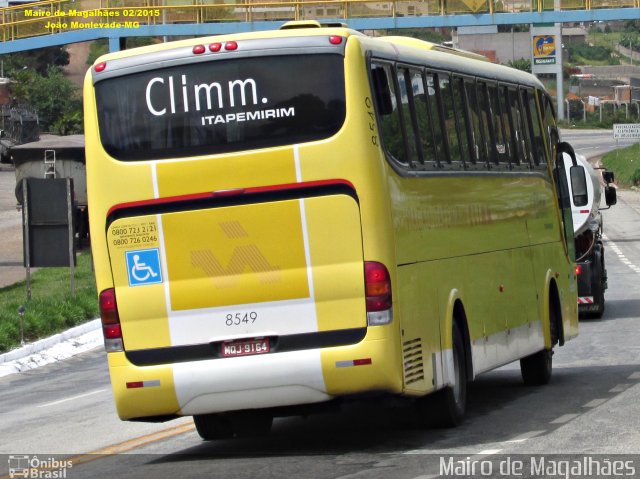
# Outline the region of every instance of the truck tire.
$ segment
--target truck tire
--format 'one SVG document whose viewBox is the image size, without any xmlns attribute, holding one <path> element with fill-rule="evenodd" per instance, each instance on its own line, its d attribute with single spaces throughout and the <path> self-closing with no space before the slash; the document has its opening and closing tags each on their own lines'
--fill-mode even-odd
<svg viewBox="0 0 640 479">
<path fill-rule="evenodd" d="M 591 316 L 598 319 L 602 317 L 605 309 L 604 286 L 605 278 L 604 259 L 603 250 L 601 245 L 596 245 L 594 249 L 592 272 L 592 278 L 591 276 L 594 309 L 591 312 Z"/>
</svg>

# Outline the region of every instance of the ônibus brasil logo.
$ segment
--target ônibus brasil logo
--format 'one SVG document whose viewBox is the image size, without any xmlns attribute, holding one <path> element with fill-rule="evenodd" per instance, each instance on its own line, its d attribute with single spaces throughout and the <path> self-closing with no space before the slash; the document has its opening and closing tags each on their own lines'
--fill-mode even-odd
<svg viewBox="0 0 640 479">
<path fill-rule="evenodd" d="M 10 455 L 8 459 L 9 465 L 9 477 L 12 479 L 16 478 L 51 479 L 62 479 L 67 478 L 67 470 L 72 467 L 72 461 L 68 460 L 61 460 L 49 457 L 44 459 L 37 456 L 19 455 Z"/>
</svg>

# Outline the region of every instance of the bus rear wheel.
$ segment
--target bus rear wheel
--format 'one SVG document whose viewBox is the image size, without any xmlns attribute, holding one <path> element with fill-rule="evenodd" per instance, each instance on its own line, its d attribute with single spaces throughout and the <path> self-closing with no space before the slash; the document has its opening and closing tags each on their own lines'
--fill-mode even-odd
<svg viewBox="0 0 640 479">
<path fill-rule="evenodd" d="M 521 359 L 520 364 L 521 372 L 524 383 L 528 386 L 535 386 L 549 384 L 552 373 L 552 366 L 553 346 L 558 342 L 559 336 L 558 326 L 560 318 L 557 305 L 557 299 L 553 295 L 549 302 L 549 319 L 550 335 L 552 347 L 548 349 L 544 349 Z"/>
<path fill-rule="evenodd" d="M 553 349 L 545 349 L 543 350 L 521 359 L 520 364 L 521 372 L 524 383 L 528 386 L 535 386 L 548 384 L 551 378 L 552 368 L 552 361 Z"/>
<path fill-rule="evenodd" d="M 193 418 L 198 433 L 203 440 L 211 440 L 226 439 L 236 437 L 249 437 L 266 435 L 270 432 L 273 420 L 273 416 L 266 413 L 255 411 L 230 412 L 229 413 L 197 415 Z"/>
<path fill-rule="evenodd" d="M 201 438 L 206 441 L 220 439 L 225 439 L 233 437 L 233 431 L 232 424 L 229 417 L 221 414 L 205 414 L 193 416 L 194 423 L 197 431 Z"/>
</svg>

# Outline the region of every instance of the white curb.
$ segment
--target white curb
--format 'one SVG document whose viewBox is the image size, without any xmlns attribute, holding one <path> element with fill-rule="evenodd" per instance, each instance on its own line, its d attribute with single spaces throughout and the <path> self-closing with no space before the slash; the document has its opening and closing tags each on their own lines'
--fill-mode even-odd
<svg viewBox="0 0 640 479">
<path fill-rule="evenodd" d="M 96 319 L 50 337 L 34 342 L 0 355 L 0 377 L 36 368 L 48 364 L 66 359 L 102 345 L 103 341 L 100 319 Z"/>
</svg>

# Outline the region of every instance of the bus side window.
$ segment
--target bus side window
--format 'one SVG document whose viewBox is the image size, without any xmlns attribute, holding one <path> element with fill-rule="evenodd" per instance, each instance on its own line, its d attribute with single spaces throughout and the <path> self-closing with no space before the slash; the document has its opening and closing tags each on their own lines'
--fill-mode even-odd
<svg viewBox="0 0 640 479">
<path fill-rule="evenodd" d="M 555 113 L 551 101 L 547 95 L 543 95 L 542 97 L 544 108 L 543 117 L 544 131 L 546 132 L 548 141 L 547 150 L 547 157 L 549 162 L 553 163 L 554 159 L 553 157 L 555 145 L 558 141 L 557 126 L 556 128 Z"/>
<path fill-rule="evenodd" d="M 464 98 L 464 88 L 463 84 L 464 80 L 462 78 L 454 76 L 452 81 L 453 89 L 453 95 L 457 127 L 460 140 L 460 151 L 462 158 L 462 162 L 466 164 L 466 163 L 470 162 L 470 142 L 472 137 L 470 120 L 465 107 Z"/>
<path fill-rule="evenodd" d="M 380 134 L 385 151 L 398 162 L 407 164 L 405 146 L 403 136 L 398 102 L 392 68 L 390 64 L 372 63 L 372 75 L 374 94 L 380 127 Z"/>
<path fill-rule="evenodd" d="M 528 166 L 530 166 L 530 160 L 529 151 L 527 147 L 526 133 L 517 91 L 509 87 L 508 92 L 509 104 L 513 129 L 515 136 L 516 151 L 518 158 L 518 164 Z"/>
<path fill-rule="evenodd" d="M 523 121 L 523 126 L 525 130 L 525 138 L 530 162 L 532 166 L 537 165 L 539 160 L 537 156 L 534 133 L 534 119 L 529 108 L 529 99 L 530 93 L 529 89 L 523 88 L 521 87 L 519 91 L 520 97 L 521 112 Z M 537 114 L 534 109 L 533 114 Z"/>
<path fill-rule="evenodd" d="M 391 92 L 388 81 L 385 69 L 379 65 L 372 65 L 371 71 L 378 114 L 378 115 L 383 116 L 389 115 L 393 113 L 394 109 Z"/>
<path fill-rule="evenodd" d="M 477 98 L 481 121 L 483 138 L 482 147 L 484 150 L 484 155 L 489 163 L 497 163 L 497 153 L 495 145 L 496 144 L 493 129 L 493 122 L 490 113 L 490 107 L 486 90 L 486 84 L 482 81 L 476 81 Z"/>
<path fill-rule="evenodd" d="M 505 134 L 505 140 L 507 152 L 507 156 L 512 166 L 515 165 L 519 165 L 519 158 L 517 153 L 516 140 L 513 128 L 513 124 L 510 113 L 510 106 L 508 100 L 508 87 L 500 85 L 498 98 Z"/>
<path fill-rule="evenodd" d="M 456 121 L 453 100 L 453 96 L 451 88 L 451 82 L 449 74 L 440 73 L 438 74 L 439 84 L 439 90 L 442 103 L 442 109 L 445 126 L 445 130 L 447 134 L 450 157 L 450 162 L 456 162 L 460 165 L 461 159 L 459 144 L 456 127 Z"/>
<path fill-rule="evenodd" d="M 432 130 L 433 123 L 429 117 L 429 112 L 428 97 L 423 76 L 421 71 L 412 69 L 410 72 L 418 131 L 418 137 L 420 141 L 425 162 L 436 162 L 436 148 L 434 140 L 434 136 Z"/>
<path fill-rule="evenodd" d="M 407 154 L 406 161 L 411 167 L 415 167 L 418 163 L 422 163 L 419 156 L 419 148 L 415 125 L 413 119 L 415 116 L 415 110 L 413 96 L 413 86 L 411 80 L 409 68 L 397 67 L 397 77 L 400 96 L 401 108 L 401 118 L 405 141 L 405 147 Z"/>
<path fill-rule="evenodd" d="M 534 152 L 534 160 L 537 165 L 545 165 L 546 163 L 545 148 L 543 135 L 542 131 L 540 110 L 538 108 L 538 104 L 536 101 L 536 97 L 533 91 L 528 91 L 528 104 L 533 132 L 532 133 Z"/>
<path fill-rule="evenodd" d="M 438 97 L 438 78 L 436 74 L 426 73 L 426 83 L 428 96 L 429 118 L 430 116 L 433 132 L 434 144 L 436 152 L 436 160 L 439 167 L 443 163 L 447 162 L 447 154 L 444 143 L 444 136 L 440 112 Z"/>
<path fill-rule="evenodd" d="M 507 143 L 504 123 L 503 125 L 504 116 L 501 111 L 499 100 L 498 89 L 495 84 L 489 84 L 488 86 L 487 93 L 489 97 L 489 104 L 491 109 L 490 116 L 492 119 L 493 130 L 495 135 L 495 149 L 497 156 L 497 163 L 506 165 L 510 163 L 510 151 L 507 146 Z"/>
<path fill-rule="evenodd" d="M 483 143 L 481 128 L 481 118 L 477 101 L 475 84 L 474 80 L 469 79 L 464 82 L 466 102 L 472 125 L 472 155 L 474 158 L 474 163 L 486 163 L 485 150 Z"/>
</svg>

